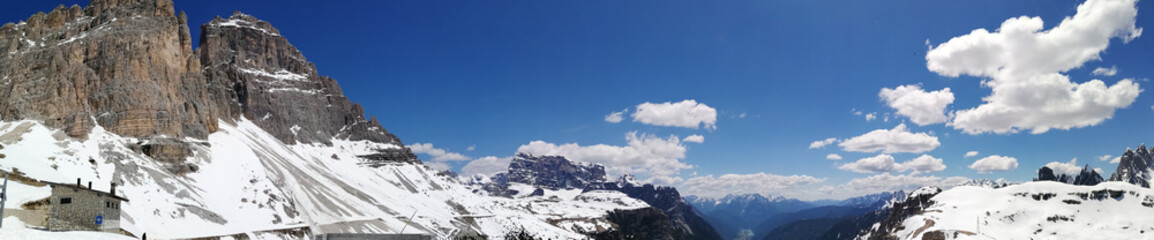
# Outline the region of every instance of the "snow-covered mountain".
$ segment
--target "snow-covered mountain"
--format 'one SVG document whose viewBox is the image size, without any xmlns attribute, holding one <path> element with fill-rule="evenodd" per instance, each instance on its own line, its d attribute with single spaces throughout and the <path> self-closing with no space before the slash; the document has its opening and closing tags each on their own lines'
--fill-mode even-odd
<svg viewBox="0 0 1154 240">
<path fill-rule="evenodd" d="M 201 26 L 200 46 L 194 52 L 185 14 L 175 12 L 172 0 L 94 0 L 87 6 L 61 7 L 0 28 L 0 112 L 0 140 L 6 158 L 0 158 L 0 170 L 20 173 L 29 181 L 13 183 L 9 208 L 47 198 L 50 190 L 34 181 L 71 182 L 79 178 L 96 186 L 117 185 L 114 193 L 131 200 L 122 204 L 121 227 L 129 234 L 161 239 L 227 236 L 254 239 L 307 239 L 318 233 L 424 233 L 438 238 L 500 238 L 516 231 L 547 239 L 574 239 L 632 234 L 622 227 L 627 219 L 663 219 L 669 231 L 649 231 L 667 236 L 707 236 L 711 228 L 701 228 L 688 206 L 672 188 L 636 185 L 628 181 L 605 182 L 603 167 L 574 164 L 567 165 L 586 172 L 549 179 L 513 174 L 504 189 L 524 189 L 495 193 L 479 182 L 492 182 L 488 178 L 462 180 L 423 165 L 400 140 L 343 95 L 336 80 L 324 76 L 269 23 L 239 12 L 228 18 L 218 18 Z M 73 236 L 32 233 L 6 225 L 0 232 L 47 239 Z"/>
<path fill-rule="evenodd" d="M 1048 167 L 1041 167 L 1034 182 L 1006 185 L 992 188 L 987 186 L 959 186 L 944 191 L 934 188 L 924 188 L 911 194 L 906 201 L 895 204 L 892 213 L 876 222 L 869 230 L 859 235 L 857 239 L 1145 239 L 1148 232 L 1154 231 L 1154 209 L 1154 190 L 1150 189 L 1150 154 L 1146 146 L 1140 145 L 1136 151 L 1127 148 L 1116 171 L 1107 182 L 1087 164 L 1076 176 L 1056 173 Z"/>
<path fill-rule="evenodd" d="M 721 239 L 712 226 L 703 219 L 693 207 L 683 200 L 678 191 L 672 187 L 656 186 L 636 181 L 631 174 L 626 174 L 613 181 L 606 181 L 604 166 L 595 164 L 572 162 L 561 156 L 538 156 L 522 153 L 518 153 L 505 172 L 496 174 L 492 178 L 481 175 L 469 177 L 466 181 L 475 188 L 493 196 L 511 197 L 517 199 L 536 196 L 547 197 L 550 192 L 588 193 L 605 192 L 622 193 L 632 200 L 640 201 L 646 205 L 616 210 L 611 213 L 609 220 L 618 228 L 591 235 L 592 237 L 617 239 L 626 236 L 643 239 Z"/>
<path fill-rule="evenodd" d="M 1122 182 L 1106 182 L 1093 186 L 1080 186 L 1048 181 L 1040 181 L 1009 186 L 997 189 L 974 187 L 958 187 L 938 193 L 926 192 L 922 195 L 930 198 L 911 196 L 911 199 L 923 199 L 926 201 L 912 201 L 908 205 L 911 214 L 907 216 L 894 216 L 875 225 L 872 231 L 859 237 L 859 239 L 1143 239 L 1154 230 L 1154 190 Z"/>
</svg>

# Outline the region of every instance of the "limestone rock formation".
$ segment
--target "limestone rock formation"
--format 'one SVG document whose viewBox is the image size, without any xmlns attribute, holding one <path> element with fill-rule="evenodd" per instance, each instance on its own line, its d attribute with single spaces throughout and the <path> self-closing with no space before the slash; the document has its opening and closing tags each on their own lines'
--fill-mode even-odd
<svg viewBox="0 0 1154 240">
<path fill-rule="evenodd" d="M 64 129 L 70 136 L 83 138 L 96 125 L 121 135 L 136 137 L 154 136 L 203 138 L 216 129 L 217 113 L 212 107 L 198 59 L 192 53 L 185 15 L 176 15 L 171 0 L 93 0 L 87 8 L 60 6 L 48 13 L 38 13 L 19 23 L 9 23 L 0 28 L 0 119 L 37 119 L 52 127 Z"/>
<path fill-rule="evenodd" d="M 269 23 L 238 12 L 228 19 L 216 19 L 202 26 L 200 48 L 194 53 L 186 15 L 175 12 L 172 0 L 93 0 L 87 7 L 61 5 L 49 13 L 38 13 L 19 23 L 9 23 L 0 27 L 0 120 L 38 119 L 50 127 L 62 129 L 71 137 L 84 138 L 96 125 L 119 135 L 140 138 L 142 146 L 133 146 L 157 160 L 178 164 L 191 154 L 191 145 L 184 138 L 203 139 L 218 128 L 218 120 L 230 121 L 245 117 L 286 143 L 331 143 L 332 139 L 369 141 L 394 144 L 397 148 L 379 149 L 361 158 L 367 162 L 416 162 L 416 156 L 396 137 L 383 128 L 375 118 L 365 119 L 363 108 L 344 97 L 336 81 L 318 74 L 316 68 Z"/>
<path fill-rule="evenodd" d="M 328 143 L 334 136 L 356 140 L 365 140 L 402 145 L 399 139 L 382 128 L 376 119 L 365 120 L 363 108 L 346 98 L 335 80 L 319 74 L 316 68 L 270 24 L 247 14 L 237 12 L 227 19 L 218 18 L 201 26 L 200 61 L 206 66 L 204 73 L 208 81 L 226 87 L 209 90 L 225 99 L 218 107 L 231 115 L 244 116 L 287 143 Z"/>
<path fill-rule="evenodd" d="M 560 156 L 535 156 L 519 152 L 512 160 L 507 173 L 502 173 L 508 182 L 516 182 L 545 187 L 551 189 L 576 189 L 583 188 L 593 183 L 606 181 L 604 167 L 600 165 L 576 163 L 570 161 Z"/>
</svg>

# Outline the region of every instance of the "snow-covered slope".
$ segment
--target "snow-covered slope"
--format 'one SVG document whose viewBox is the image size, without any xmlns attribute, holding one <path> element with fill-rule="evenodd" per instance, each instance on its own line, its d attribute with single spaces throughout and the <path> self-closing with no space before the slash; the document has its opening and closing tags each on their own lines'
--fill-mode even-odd
<svg viewBox="0 0 1154 240">
<path fill-rule="evenodd" d="M 1106 182 L 1093 186 L 1078 186 L 1048 181 L 1018 184 L 996 189 L 966 186 L 956 187 L 933 196 L 920 212 L 902 220 L 900 228 L 888 234 L 899 239 L 1149 239 L 1154 238 L 1154 190 L 1121 182 Z"/>
<path fill-rule="evenodd" d="M 320 144 L 284 144 L 248 120 L 242 119 L 232 123 L 221 120 L 219 129 L 206 140 L 184 139 L 197 143 L 190 158 L 184 163 L 170 163 L 154 160 L 141 153 L 138 146 L 145 144 L 143 140 L 119 136 L 96 127 L 85 141 L 74 139 L 34 121 L 0 122 L 0 140 L 8 157 L 0 160 L 0 170 L 17 169 L 36 179 L 58 182 L 91 181 L 97 190 L 106 191 L 112 181 L 118 182 L 117 193 L 131 200 L 123 205 L 122 228 L 138 236 L 143 233 L 155 238 L 184 238 L 241 234 L 263 239 L 271 229 L 308 228 L 312 233 L 345 232 L 386 233 L 390 232 L 427 233 L 442 239 L 469 232 L 498 237 L 522 228 L 538 237 L 558 239 L 585 238 L 575 230 L 597 232 L 613 226 L 604 217 L 609 210 L 647 208 L 645 203 L 615 191 L 567 192 L 549 192 L 543 196 L 493 197 L 419 164 L 397 163 L 370 168 L 360 156 L 374 149 L 397 148 L 401 146 L 363 141 L 333 140 L 331 146 Z M 172 171 L 176 168 L 192 168 L 196 171 Z M 17 194 L 40 196 L 45 192 L 41 189 L 37 193 Z M 19 201 L 8 206 L 19 206 Z"/>
</svg>

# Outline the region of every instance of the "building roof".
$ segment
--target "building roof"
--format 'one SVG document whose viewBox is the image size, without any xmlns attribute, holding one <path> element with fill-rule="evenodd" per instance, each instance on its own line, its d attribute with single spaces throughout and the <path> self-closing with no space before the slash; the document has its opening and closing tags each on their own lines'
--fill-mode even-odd
<svg viewBox="0 0 1154 240">
<path fill-rule="evenodd" d="M 76 184 L 66 183 L 61 183 L 42 181 L 52 187 L 63 187 L 80 190 L 90 191 L 98 194 L 99 195 L 105 196 L 121 200 L 122 201 L 128 202 L 129 200 L 123 197 L 115 195 L 111 193 L 99 191 L 81 186 L 77 186 Z"/>
</svg>

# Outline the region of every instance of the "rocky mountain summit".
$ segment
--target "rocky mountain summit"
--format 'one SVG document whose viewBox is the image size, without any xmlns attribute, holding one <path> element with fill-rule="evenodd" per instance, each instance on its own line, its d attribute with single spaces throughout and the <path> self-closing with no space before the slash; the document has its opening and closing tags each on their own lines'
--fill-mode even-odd
<svg viewBox="0 0 1154 240">
<path fill-rule="evenodd" d="M 623 175 L 614 181 L 607 181 L 604 167 L 596 164 L 573 162 L 561 156 L 536 156 L 519 152 L 504 173 L 499 173 L 488 179 L 472 179 L 469 183 L 493 195 L 507 197 L 540 195 L 546 190 L 576 190 L 584 194 L 596 192 L 620 192 L 631 198 L 645 202 L 651 207 L 639 209 L 614 211 L 609 214 L 609 219 L 618 224 L 621 228 L 606 232 L 590 235 L 598 239 L 620 239 L 629 236 L 639 239 L 722 239 L 712 226 L 704 220 L 698 212 L 684 200 L 675 188 L 666 186 L 657 186 L 639 182 L 630 174 Z M 517 185 L 530 187 L 516 190 Z M 528 194 L 523 191 L 534 191 Z"/>
<path fill-rule="evenodd" d="M 1120 158 L 1119 164 L 1114 174 L 1113 173 L 1107 181 L 1121 181 L 1149 188 L 1151 177 L 1151 165 L 1154 164 L 1154 157 L 1152 157 L 1150 152 L 1143 143 L 1135 150 L 1128 148 L 1126 150 Z"/>
<path fill-rule="evenodd" d="M 233 121 L 242 117 L 249 119 L 286 143 L 316 143 L 331 144 L 331 139 L 360 140 L 403 146 L 399 138 L 387 132 L 375 118 L 365 119 L 362 107 L 345 98 L 335 80 L 320 75 L 311 63 L 268 23 L 238 12 L 228 19 L 216 19 L 202 26 L 200 46 L 194 53 L 186 15 L 175 12 L 172 0 L 93 0 L 86 8 L 60 6 L 48 13 L 38 13 L 19 23 L 9 23 L 0 28 L 0 120 L 32 119 L 42 121 L 50 127 L 64 129 L 69 136 L 82 139 L 97 125 L 115 134 L 142 139 L 137 148 L 156 160 L 180 163 L 193 153 L 185 137 L 202 140 L 218 129 L 218 120 Z M 415 156 L 405 147 L 378 150 L 365 156 L 365 160 L 416 161 Z"/>
<path fill-rule="evenodd" d="M 535 156 L 519 152 L 511 161 L 508 172 L 499 174 L 498 178 L 503 178 L 508 181 L 521 183 L 553 189 L 580 189 L 594 183 L 606 181 L 606 174 L 603 166 L 594 164 L 587 164 L 572 162 L 560 156 Z"/>
</svg>

